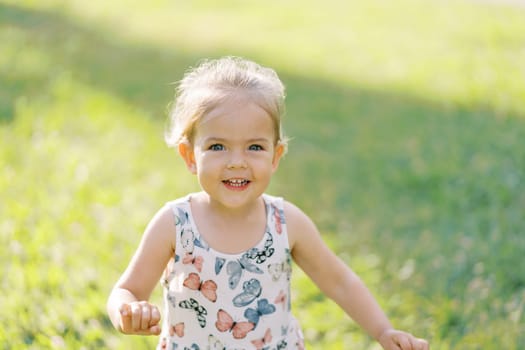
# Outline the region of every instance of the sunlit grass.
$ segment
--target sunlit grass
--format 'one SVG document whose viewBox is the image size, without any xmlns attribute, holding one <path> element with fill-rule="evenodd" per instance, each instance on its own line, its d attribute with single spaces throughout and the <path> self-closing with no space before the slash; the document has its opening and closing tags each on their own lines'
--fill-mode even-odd
<svg viewBox="0 0 525 350">
<path fill-rule="evenodd" d="M 524 98 L 525 24 L 525 8 L 464 1 L 430 1 L 408 0 L 401 2 L 369 1 L 363 2 L 329 1 L 321 4 L 314 2 L 255 2 L 233 1 L 217 3 L 210 1 L 177 2 L 161 1 L 145 8 L 137 3 L 124 12 L 116 5 L 109 8 L 92 6 L 89 17 L 98 21 L 102 19 L 107 28 L 127 37 L 160 44 L 175 51 L 232 53 L 242 52 L 272 63 L 278 56 L 279 68 L 292 74 L 310 75 L 343 83 L 350 83 L 375 89 L 391 89 L 441 103 L 451 103 L 469 106 L 476 103 L 502 112 L 525 112 L 523 104 L 516 102 Z M 68 7 L 71 13 L 85 19 L 86 10 L 82 1 Z"/>
<path fill-rule="evenodd" d="M 250 2 L 172 1 L 95 3 L 51 1 L 0 1 L 0 260 L 5 272 L 0 281 L 5 297 L 0 299 L 0 342 L 6 348 L 149 348 L 156 339 L 119 336 L 109 324 L 103 308 L 108 291 L 127 263 L 150 216 L 166 201 L 198 188 L 173 151 L 165 147 L 162 137 L 166 106 L 173 92 L 170 83 L 180 78 L 184 69 L 204 57 L 232 54 L 250 57 L 277 69 L 288 88 L 288 111 L 285 126 L 293 141 L 270 190 L 300 205 L 319 225 L 331 247 L 363 277 L 396 325 L 430 339 L 434 349 L 522 349 L 525 345 L 523 318 L 525 294 L 524 238 L 525 176 L 525 109 L 525 11 L 520 8 L 470 2 L 412 1 L 323 2 L 323 6 L 307 2 Z M 311 349 L 377 349 L 376 345 L 330 301 L 325 298 L 299 270 L 294 277 L 294 305 Z"/>
</svg>

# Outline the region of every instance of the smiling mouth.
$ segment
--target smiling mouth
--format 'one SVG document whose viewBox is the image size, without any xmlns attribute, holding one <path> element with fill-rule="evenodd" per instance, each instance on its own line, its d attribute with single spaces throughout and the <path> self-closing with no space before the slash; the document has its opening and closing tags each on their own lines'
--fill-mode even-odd
<svg viewBox="0 0 525 350">
<path fill-rule="evenodd" d="M 243 179 L 231 179 L 229 180 L 224 180 L 223 183 L 228 186 L 231 187 L 237 188 L 241 188 L 249 184 L 250 182 L 249 180 Z"/>
</svg>

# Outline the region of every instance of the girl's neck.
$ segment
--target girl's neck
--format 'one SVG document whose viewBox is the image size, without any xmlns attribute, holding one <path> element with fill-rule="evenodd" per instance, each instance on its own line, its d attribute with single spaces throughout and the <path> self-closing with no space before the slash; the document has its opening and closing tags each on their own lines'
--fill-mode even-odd
<svg viewBox="0 0 525 350">
<path fill-rule="evenodd" d="M 238 208 L 232 208 L 226 207 L 215 201 L 205 192 L 198 192 L 193 198 L 195 199 L 194 204 L 198 207 L 200 211 L 216 221 L 220 221 L 224 220 L 230 223 L 235 222 L 241 222 L 245 220 L 249 220 L 252 218 L 260 218 L 261 213 L 264 213 L 265 206 L 262 196 L 253 202 Z"/>
<path fill-rule="evenodd" d="M 267 214 L 265 208 L 264 200 L 261 196 L 251 205 L 233 210 L 222 206 L 218 206 L 204 193 L 200 193 L 192 197 L 191 205 L 193 214 L 199 233 L 212 248 L 223 253 L 238 253 L 251 248 L 261 240 L 265 232 Z"/>
</svg>

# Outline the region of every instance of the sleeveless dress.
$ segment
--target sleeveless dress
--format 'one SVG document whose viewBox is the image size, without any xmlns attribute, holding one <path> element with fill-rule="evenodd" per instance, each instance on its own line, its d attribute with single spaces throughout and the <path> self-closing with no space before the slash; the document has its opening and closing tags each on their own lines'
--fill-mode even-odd
<svg viewBox="0 0 525 350">
<path fill-rule="evenodd" d="M 191 194 L 167 203 L 174 215 L 176 230 L 176 247 L 174 258 L 170 260 L 162 280 L 164 300 L 164 314 L 162 331 L 157 349 L 178 350 L 228 350 L 255 349 L 259 350 L 304 349 L 303 337 L 298 322 L 291 314 L 290 293 L 291 257 L 284 215 L 282 198 L 263 195 L 267 218 L 266 230 L 261 241 L 252 248 L 238 254 L 226 254 L 210 248 L 199 233 L 191 212 Z"/>
</svg>

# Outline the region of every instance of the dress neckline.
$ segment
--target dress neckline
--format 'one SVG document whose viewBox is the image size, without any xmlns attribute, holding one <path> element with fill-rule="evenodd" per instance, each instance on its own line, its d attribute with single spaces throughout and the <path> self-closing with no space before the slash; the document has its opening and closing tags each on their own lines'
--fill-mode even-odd
<svg viewBox="0 0 525 350">
<path fill-rule="evenodd" d="M 249 251 L 264 245 L 269 238 L 270 232 L 270 224 L 269 226 L 271 211 L 269 207 L 269 199 L 266 194 L 262 194 L 263 201 L 265 210 L 266 222 L 264 231 L 261 236 L 261 237 L 255 244 L 251 246 L 246 249 L 236 253 L 232 253 L 224 252 L 220 250 L 213 248 L 205 239 L 201 234 L 197 223 L 193 215 L 193 211 L 191 207 L 191 198 L 197 194 L 195 193 L 189 193 L 185 198 L 185 203 L 189 219 L 192 224 L 196 238 L 198 238 L 203 246 L 208 250 L 219 256 L 231 259 L 234 258 L 240 258 Z"/>
</svg>

